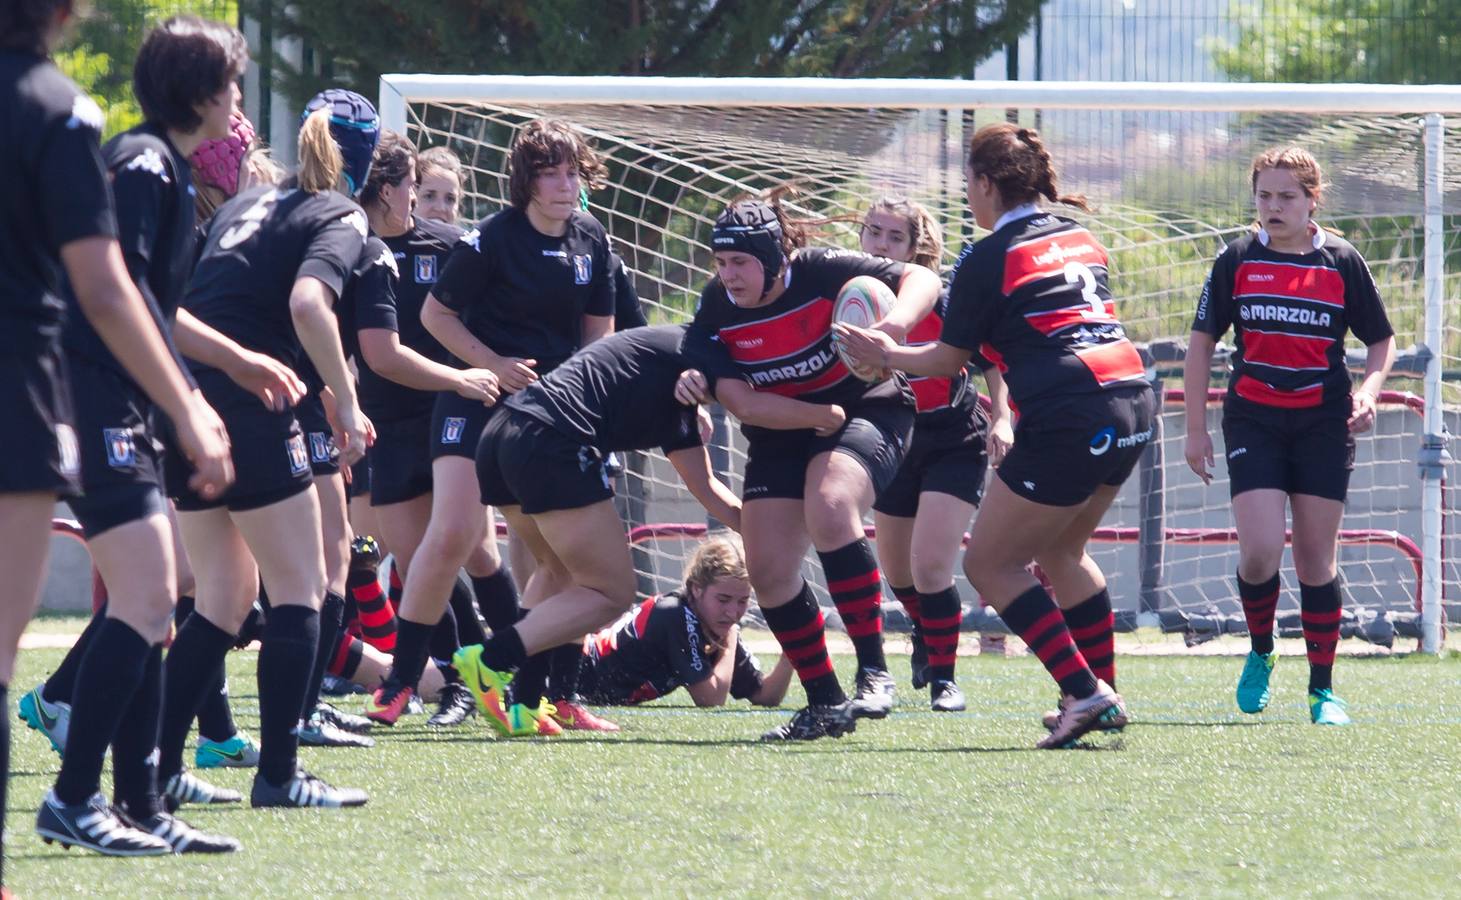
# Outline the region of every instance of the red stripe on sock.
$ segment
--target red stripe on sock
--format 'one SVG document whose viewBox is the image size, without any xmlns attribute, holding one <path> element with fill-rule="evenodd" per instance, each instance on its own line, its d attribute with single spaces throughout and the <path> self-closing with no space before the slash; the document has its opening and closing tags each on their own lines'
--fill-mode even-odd
<svg viewBox="0 0 1461 900">
<path fill-rule="evenodd" d="M 1088 667 L 1087 663 L 1077 650 L 1072 656 L 1049 670 L 1051 675 L 1057 682 L 1073 675 Z"/>
<path fill-rule="evenodd" d="M 827 584 L 828 591 L 834 595 L 859 591 L 872 587 L 878 587 L 880 593 L 881 577 L 879 569 L 875 568 L 866 572 L 847 578 L 834 581 L 829 580 Z"/>
<path fill-rule="evenodd" d="M 1306 624 L 1323 625 L 1336 625 L 1342 620 L 1342 610 L 1338 609 L 1327 612 L 1301 611 L 1301 621 Z"/>
</svg>

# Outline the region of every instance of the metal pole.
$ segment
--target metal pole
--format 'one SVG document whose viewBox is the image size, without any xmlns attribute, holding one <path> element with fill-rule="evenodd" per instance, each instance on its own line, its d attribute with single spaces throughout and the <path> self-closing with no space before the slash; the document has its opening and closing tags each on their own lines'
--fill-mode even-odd
<svg viewBox="0 0 1461 900">
<path fill-rule="evenodd" d="M 1161 415 L 1162 378 L 1153 377 L 1153 391 L 1158 400 L 1158 412 L 1153 424 L 1154 432 L 1139 462 L 1138 475 L 1139 499 L 1138 507 L 1139 519 L 1138 568 L 1140 579 L 1138 623 L 1144 626 L 1156 626 L 1159 622 L 1158 615 L 1163 604 L 1162 582 L 1164 573 L 1165 525 L 1165 480 L 1163 432 L 1164 421 Z"/>
<path fill-rule="evenodd" d="M 1443 579 L 1443 482 L 1446 466 L 1450 461 L 1443 413 L 1442 376 L 1444 361 L 1444 234 L 1443 230 L 1444 164 L 1444 117 L 1434 112 L 1424 118 L 1425 168 L 1424 267 L 1423 271 L 1425 308 L 1424 343 L 1427 356 L 1424 380 L 1425 404 L 1423 441 L 1417 458 L 1422 482 L 1422 651 L 1429 653 L 1440 653 Z"/>
</svg>

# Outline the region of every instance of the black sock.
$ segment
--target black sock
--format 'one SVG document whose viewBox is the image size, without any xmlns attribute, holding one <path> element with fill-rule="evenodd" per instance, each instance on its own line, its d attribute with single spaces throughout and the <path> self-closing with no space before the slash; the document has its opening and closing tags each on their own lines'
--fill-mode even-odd
<svg viewBox="0 0 1461 900">
<path fill-rule="evenodd" d="M 919 606 L 923 631 L 928 657 L 927 677 L 929 681 L 954 681 L 962 615 L 962 608 L 957 588 L 951 586 L 939 592 L 920 595 Z"/>
<path fill-rule="evenodd" d="M 331 591 L 327 591 L 319 613 L 318 638 L 313 666 L 301 710 L 300 718 L 307 720 L 313 713 L 319 701 L 323 677 L 328 664 L 337 648 L 342 627 L 342 617 L 345 604 L 344 596 Z"/>
<path fill-rule="evenodd" d="M 156 762 L 153 754 L 158 739 L 162 702 L 162 647 L 154 644 L 147 654 L 142 679 L 133 695 L 131 704 L 121 719 L 112 742 L 113 760 L 114 799 L 135 819 L 146 819 L 162 810 L 158 787 Z"/>
<path fill-rule="evenodd" d="M 786 655 L 791 662 L 806 692 L 808 703 L 812 705 L 833 705 L 845 702 L 846 697 L 838 681 L 827 650 L 824 618 L 809 584 L 804 581 L 797 597 L 779 607 L 762 609 L 768 627 L 772 630 Z"/>
<path fill-rule="evenodd" d="M 484 577 L 471 579 L 477 603 L 487 625 L 494 633 L 515 624 L 520 619 L 519 596 L 515 583 L 506 567 L 500 567 L 495 573 Z"/>
<path fill-rule="evenodd" d="M 875 556 L 867 539 L 861 538 L 836 550 L 818 553 L 824 571 L 827 587 L 855 649 L 859 669 L 886 669 L 882 640 L 881 585 L 882 581 Z"/>
<path fill-rule="evenodd" d="M 94 639 L 97 630 L 105 619 L 107 607 L 104 603 L 101 608 L 94 613 L 75 643 L 68 651 L 61 662 L 42 687 L 42 697 L 48 702 L 53 703 L 58 702 L 71 703 L 77 674 L 82 658 Z"/>
<path fill-rule="evenodd" d="M 501 671 L 512 671 L 521 667 L 528 658 L 526 651 L 516 627 L 509 627 L 493 635 L 484 645 L 481 657 L 482 662 L 489 667 Z"/>
<path fill-rule="evenodd" d="M 553 701 L 564 700 L 578 700 L 580 667 L 583 657 L 582 642 L 563 644 L 549 651 L 550 661 L 548 687 L 548 695 Z"/>
<path fill-rule="evenodd" d="M 220 658 L 209 688 L 204 692 L 197 715 L 198 732 L 200 737 L 218 742 L 226 741 L 237 733 L 237 727 L 231 713 L 226 676 L 226 656 Z"/>
<path fill-rule="evenodd" d="M 425 666 L 433 633 L 438 626 L 420 623 L 399 617 L 396 648 L 392 667 L 387 681 L 416 690 Z"/>
<path fill-rule="evenodd" d="M 512 682 L 512 701 L 534 710 L 540 708 L 544 695 L 551 666 L 551 649 L 527 657 L 518 668 Z M 511 633 L 516 633 L 514 628 Z"/>
<path fill-rule="evenodd" d="M 7 810 L 7 802 L 10 753 L 10 721 L 8 699 L 8 685 L 0 685 L 0 710 L 6 714 L 0 715 L 0 823 L 4 822 Z M 3 873 L 4 847 L 3 833 L 4 829 L 0 826 L 0 885 L 4 884 Z"/>
<path fill-rule="evenodd" d="M 280 785 L 294 774 L 297 756 L 299 718 L 319 643 L 319 612 L 305 605 L 276 605 L 271 609 L 261 642 L 257 671 L 260 712 L 260 774 L 269 784 Z"/>
<path fill-rule="evenodd" d="M 111 744 L 121 718 L 127 710 L 142 679 L 149 648 L 147 641 L 131 627 L 117 619 L 107 618 L 98 630 L 77 671 L 78 688 L 73 697 L 71 718 L 65 750 L 55 788 L 56 796 L 64 803 L 73 805 L 82 803 L 99 790 L 100 777 L 107 746 Z"/>
<path fill-rule="evenodd" d="M 182 770 L 182 760 L 188 733 L 206 692 L 213 688 L 213 676 L 235 640 L 234 635 L 218 627 L 203 615 L 195 612 L 179 629 L 164 663 L 164 696 L 162 722 L 158 742 L 159 751 L 158 778 L 164 782 Z"/>
<path fill-rule="evenodd" d="M 458 646 L 466 646 L 485 643 L 486 637 L 482 621 L 479 616 L 471 584 L 463 573 L 459 572 L 454 582 L 448 604 L 454 615 Z"/>
</svg>

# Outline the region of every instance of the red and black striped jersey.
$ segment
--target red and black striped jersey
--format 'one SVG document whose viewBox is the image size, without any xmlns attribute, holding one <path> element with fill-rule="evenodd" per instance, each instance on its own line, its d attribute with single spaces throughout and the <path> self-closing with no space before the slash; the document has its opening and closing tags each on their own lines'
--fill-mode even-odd
<svg viewBox="0 0 1461 900">
<path fill-rule="evenodd" d="M 978 353 L 999 369 L 1007 382 L 1011 403 L 1027 415 L 1042 403 L 1071 396 L 1127 388 L 1146 382 L 1143 361 L 1118 320 L 1108 284 L 1108 252 L 1092 234 L 1075 221 L 1031 208 L 1030 213 L 1009 218 L 989 235 L 965 249 L 955 269 L 941 341 Z"/>
<path fill-rule="evenodd" d="M 954 407 L 963 408 L 973 399 L 970 387 L 970 371 L 965 367 L 953 378 L 909 375 L 908 380 L 916 401 L 918 414 L 934 414 Z M 941 334 L 948 305 L 948 295 L 946 290 L 939 298 L 933 309 L 909 331 L 905 342 L 909 347 L 938 341 Z"/>
<path fill-rule="evenodd" d="M 1313 250 L 1302 254 L 1282 253 L 1269 248 L 1266 231 L 1249 232 L 1230 243 L 1217 257 L 1201 295 L 1192 329 L 1219 339 L 1232 327 L 1236 341 L 1228 394 L 1266 406 L 1291 409 L 1330 406 L 1348 411 L 1351 380 L 1345 364 L 1344 337 L 1349 330 L 1368 346 L 1394 335 L 1374 281 L 1362 256 L 1345 240 L 1314 226 Z"/>
<path fill-rule="evenodd" d="M 905 380 L 900 376 L 871 386 L 854 376 L 833 349 L 831 328 L 834 300 L 847 281 L 862 274 L 876 277 L 896 292 L 904 272 L 904 264 L 855 251 L 817 248 L 799 250 L 791 261 L 786 290 L 773 302 L 760 307 L 740 308 L 731 299 L 717 277 L 704 289 L 684 346 L 687 359 L 713 382 L 721 378 L 741 378 L 754 388 L 813 403 L 851 405 L 879 399 L 911 403 Z"/>
</svg>

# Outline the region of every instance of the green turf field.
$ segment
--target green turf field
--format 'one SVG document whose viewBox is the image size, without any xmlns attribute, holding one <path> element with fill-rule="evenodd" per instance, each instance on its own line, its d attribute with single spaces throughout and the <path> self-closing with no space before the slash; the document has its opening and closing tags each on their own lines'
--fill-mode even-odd
<svg viewBox="0 0 1461 900">
<path fill-rule="evenodd" d="M 864 723 L 854 736 L 795 746 L 760 746 L 754 739 L 786 712 L 687 709 L 687 697 L 610 714 L 625 726 L 619 736 L 494 742 L 477 719 L 466 729 L 433 734 L 415 718 L 382 733 L 374 750 L 304 750 L 305 764 L 329 781 L 368 789 L 372 802 L 362 810 L 294 812 L 188 808 L 187 819 L 243 839 L 246 851 L 233 857 L 118 860 L 42 844 L 32 831 L 35 810 L 58 765 L 41 736 L 14 724 L 6 880 L 20 897 L 286 896 L 771 895 L 803 896 L 1340 895 L 1454 896 L 1461 892 L 1461 667 L 1458 659 L 1340 659 L 1336 682 L 1357 724 L 1349 729 L 1317 729 L 1306 722 L 1302 657 L 1279 662 L 1274 707 L 1260 718 L 1240 717 L 1230 699 L 1239 659 L 1122 657 L 1120 682 L 1137 723 L 1121 739 L 1092 739 L 1089 751 L 1036 752 L 1037 713 L 1053 700 L 1051 685 L 1034 659 L 961 659 L 960 675 L 972 705 L 967 714 L 935 716 L 906 687 L 906 660 L 894 663 L 905 707 L 883 722 Z M 231 656 L 235 708 L 246 730 L 257 726 L 251 653 Z M 36 682 L 60 657 L 60 650 L 24 651 L 12 698 Z M 231 770 L 215 779 L 247 793 L 251 773 Z"/>
</svg>

